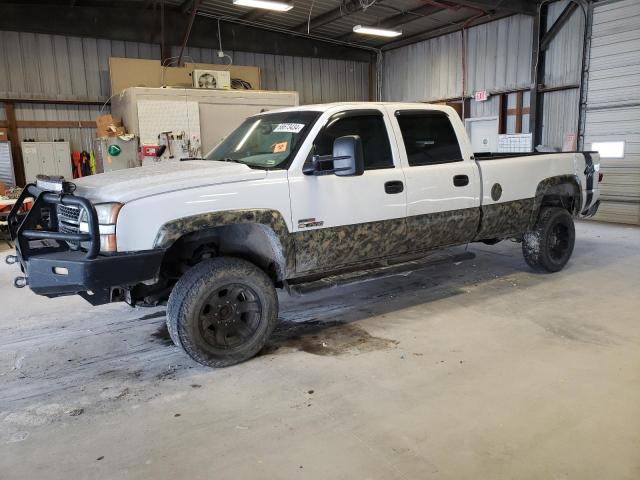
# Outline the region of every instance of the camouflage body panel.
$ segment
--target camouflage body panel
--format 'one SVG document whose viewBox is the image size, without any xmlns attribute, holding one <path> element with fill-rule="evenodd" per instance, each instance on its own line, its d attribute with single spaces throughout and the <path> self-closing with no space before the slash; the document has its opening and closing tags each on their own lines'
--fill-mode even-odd
<svg viewBox="0 0 640 480">
<path fill-rule="evenodd" d="M 293 234 L 296 251 L 296 273 L 304 273 L 316 270 L 327 270 L 337 267 L 401 253 L 407 244 L 407 232 L 405 218 L 396 219 L 297 232 Z"/>
<path fill-rule="evenodd" d="M 265 226 L 264 230 L 267 235 L 272 232 L 276 244 L 274 249 L 278 255 L 278 261 L 282 278 L 287 278 L 294 275 L 295 269 L 295 248 L 292 236 L 280 212 L 268 209 L 243 209 L 235 210 L 204 213 L 171 221 L 163 225 L 158 232 L 154 243 L 155 248 L 167 248 L 184 235 L 217 227 L 236 224 L 255 224 Z"/>
<path fill-rule="evenodd" d="M 574 216 L 578 215 L 582 206 L 582 191 L 579 178 L 575 175 L 563 175 L 548 178 L 540 182 L 536 190 L 531 226 L 534 224 L 537 218 L 544 196 L 552 194 L 565 195 L 570 194 L 574 196 L 574 200 L 573 211 L 571 212 Z"/>
<path fill-rule="evenodd" d="M 279 211 L 267 209 L 246 209 L 206 213 L 171 221 L 161 227 L 155 239 L 155 248 L 167 248 L 184 235 L 217 227 L 239 224 L 254 224 L 262 226 L 273 247 L 275 259 L 279 266 L 278 277 L 283 279 L 335 270 L 343 267 L 399 255 L 424 252 L 438 248 L 487 239 L 506 238 L 519 235 L 531 229 L 536 220 L 545 195 L 555 195 L 572 194 L 575 198 L 573 215 L 577 215 L 581 207 L 581 190 L 576 176 L 566 175 L 546 179 L 538 185 L 535 197 L 465 209 L 433 213 L 383 221 L 316 229 L 291 233 Z"/>
<path fill-rule="evenodd" d="M 447 246 L 467 243 L 473 238 L 478 229 L 480 220 L 480 208 L 468 208 L 458 210 L 438 212 L 429 214 L 407 217 L 407 228 L 408 232 L 405 250 L 408 252 L 426 250 Z"/>
<path fill-rule="evenodd" d="M 521 234 L 529 230 L 532 213 L 534 210 L 534 198 L 532 198 L 505 202 L 482 206 L 481 225 L 473 240 L 477 241 L 486 239 L 505 238 Z"/>
</svg>

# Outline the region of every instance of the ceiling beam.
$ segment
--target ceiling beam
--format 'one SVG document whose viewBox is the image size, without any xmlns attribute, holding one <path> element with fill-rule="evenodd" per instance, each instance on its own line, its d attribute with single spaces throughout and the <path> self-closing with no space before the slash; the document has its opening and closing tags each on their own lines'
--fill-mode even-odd
<svg viewBox="0 0 640 480">
<path fill-rule="evenodd" d="M 293 28 L 294 31 L 299 32 L 305 32 L 310 31 L 341 18 L 362 10 L 362 6 L 359 0 L 346 0 L 340 7 L 336 8 L 312 18 L 309 22 L 305 22 Z"/>
<path fill-rule="evenodd" d="M 571 17 L 577 9 L 579 5 L 573 2 L 570 2 L 558 17 L 554 23 L 547 31 L 543 36 L 540 41 L 540 50 L 543 51 L 547 50 L 551 42 L 556 36 Z"/>
<path fill-rule="evenodd" d="M 505 12 L 512 14 L 516 14 L 537 15 L 537 9 L 536 2 L 532 2 L 525 0 L 450 0 L 454 3 L 456 3 L 462 6 L 470 7 L 487 11 L 495 11 L 496 13 Z"/>
<path fill-rule="evenodd" d="M 161 43 L 161 33 L 155 16 L 142 9 L 141 1 L 138 8 L 113 7 L 109 6 L 95 7 L 79 6 L 63 9 L 56 5 L 40 5 L 35 9 L 20 4 L 0 3 L 0 30 L 53 34 L 140 42 Z M 374 57 L 371 48 L 336 44 L 296 34 L 243 25 L 221 20 L 221 37 L 225 49 L 246 52 L 323 58 L 346 59 L 365 62 L 371 61 Z M 189 46 L 218 49 L 218 19 L 199 14 L 195 16 L 188 42 Z M 176 10 L 165 7 L 165 24 L 164 29 L 166 45 L 182 45 L 190 17 Z"/>
</svg>

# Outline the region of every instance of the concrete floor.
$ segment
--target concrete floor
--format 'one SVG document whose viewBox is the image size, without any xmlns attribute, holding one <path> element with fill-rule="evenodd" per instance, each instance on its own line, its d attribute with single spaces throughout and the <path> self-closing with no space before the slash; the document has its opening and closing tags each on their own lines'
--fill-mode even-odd
<svg viewBox="0 0 640 480">
<path fill-rule="evenodd" d="M 443 266 L 296 299 L 282 297 L 281 327 L 262 356 L 235 367 L 214 371 L 195 364 L 167 341 L 162 309 L 133 309 L 121 304 L 93 308 L 79 298 L 46 299 L 9 286 L 16 268 L 0 265 L 0 479 L 97 479 L 101 478 L 278 479 L 636 479 L 640 478 L 640 228 L 581 222 L 574 256 L 565 271 L 552 275 L 532 274 L 521 259 L 520 246 L 507 241 L 495 246 L 472 245 L 476 260 Z"/>
</svg>

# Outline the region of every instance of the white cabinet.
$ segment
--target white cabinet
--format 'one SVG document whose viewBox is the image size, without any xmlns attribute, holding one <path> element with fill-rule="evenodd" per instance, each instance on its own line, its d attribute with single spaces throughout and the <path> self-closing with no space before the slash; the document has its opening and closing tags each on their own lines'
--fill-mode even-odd
<svg viewBox="0 0 640 480">
<path fill-rule="evenodd" d="M 299 104 L 298 92 L 284 91 L 221 90 L 182 88 L 160 88 L 130 87 L 114 97 L 111 102 L 112 115 L 122 120 L 128 132 L 140 136 L 140 144 L 156 144 L 162 141 L 162 132 L 170 131 L 174 134 L 185 132 L 190 140 L 201 144 L 201 154 L 205 154 L 241 123 L 247 116 L 274 109 L 295 106 Z"/>
<path fill-rule="evenodd" d="M 27 183 L 34 182 L 37 174 L 54 175 L 61 175 L 68 179 L 73 178 L 72 170 L 71 157 L 69 142 L 22 142 L 21 144 L 23 161 L 25 173 L 25 178 Z"/>
</svg>

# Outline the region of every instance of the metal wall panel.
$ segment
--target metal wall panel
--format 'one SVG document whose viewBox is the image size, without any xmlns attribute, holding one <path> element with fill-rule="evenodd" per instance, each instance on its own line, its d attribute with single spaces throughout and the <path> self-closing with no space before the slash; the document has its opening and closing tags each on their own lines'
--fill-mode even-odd
<svg viewBox="0 0 640 480">
<path fill-rule="evenodd" d="M 109 57 L 160 59 L 159 45 L 101 39 L 68 37 L 64 36 L 0 31 L 0 97 L 8 98 L 106 101 L 110 94 Z M 301 104 L 341 101 L 366 101 L 369 94 L 369 63 L 361 62 L 224 51 L 231 56 L 235 64 L 261 67 L 262 88 L 272 90 L 298 90 Z M 94 120 L 100 111 L 100 106 L 49 105 L 33 103 L 18 103 L 16 107 L 17 120 Z M 60 137 L 70 141 L 72 150 L 89 149 L 95 132 L 92 128 L 38 129 L 21 129 L 19 131 L 21 139 L 32 138 L 39 141 L 51 141 Z M 186 60 L 201 63 L 229 63 L 229 58 L 219 58 L 214 49 L 186 48 L 184 55 Z M 173 47 L 171 55 L 179 56 L 179 47 Z M 4 110 L 0 108 L 0 119 L 4 119 Z M 109 113 L 108 106 L 103 113 Z"/>
<path fill-rule="evenodd" d="M 7 187 L 15 185 L 15 176 L 13 170 L 13 164 L 10 145 L 12 145 L 8 142 L 0 142 L 0 181 Z"/>
<path fill-rule="evenodd" d="M 264 54 L 230 51 L 224 51 L 231 56 L 234 64 L 258 66 L 261 70 L 262 88 L 270 90 L 298 90 L 301 104 L 322 103 L 338 101 L 367 101 L 369 97 L 369 64 L 364 62 Z M 218 58 L 216 50 L 194 47 L 186 47 L 183 56 L 194 63 L 216 63 L 229 64 L 229 58 Z M 171 54 L 176 57 L 179 55 L 179 47 L 174 47 Z"/>
<path fill-rule="evenodd" d="M 640 3 L 636 0 L 622 0 L 615 2 L 596 4 L 594 8 L 593 26 L 588 83 L 585 137 L 585 148 L 590 148 L 593 141 L 625 141 L 624 159 L 600 159 L 605 180 L 602 185 L 603 204 L 595 219 L 636 224 L 640 223 Z"/>
<path fill-rule="evenodd" d="M 106 100 L 110 94 L 110 87 L 108 67 L 108 57 L 113 56 L 160 59 L 160 46 L 149 44 L 31 33 L 0 31 L 0 81 L 0 96 L 15 98 L 41 98 L 67 100 Z"/>
<path fill-rule="evenodd" d="M 467 51 L 466 94 L 471 95 L 477 90 L 501 91 L 530 88 L 533 20 L 530 16 L 516 15 L 470 28 L 467 32 Z M 383 99 L 390 101 L 428 101 L 461 96 L 462 83 L 461 48 L 461 32 L 456 32 L 448 35 L 428 40 L 397 49 L 385 52 L 383 66 Z"/>
<path fill-rule="evenodd" d="M 382 96 L 385 101 L 430 101 L 455 97 L 459 97 L 462 88 L 461 39 L 460 33 L 454 33 L 392 50 L 384 53 L 383 67 Z"/>
<path fill-rule="evenodd" d="M 542 144 L 546 146 L 552 146 L 558 148 L 563 146 L 565 135 L 571 133 L 577 135 L 580 98 L 580 93 L 579 89 L 571 89 L 562 91 L 544 93 L 543 100 L 542 137 Z"/>
<path fill-rule="evenodd" d="M 584 31 L 585 12 L 580 6 L 571 16 L 550 44 L 545 54 L 545 73 L 544 82 L 546 87 L 553 87 L 580 83 L 581 73 Z M 550 3 L 548 9 L 548 28 L 552 25 L 568 4 L 570 0 L 562 0 L 557 2 Z"/>
</svg>

